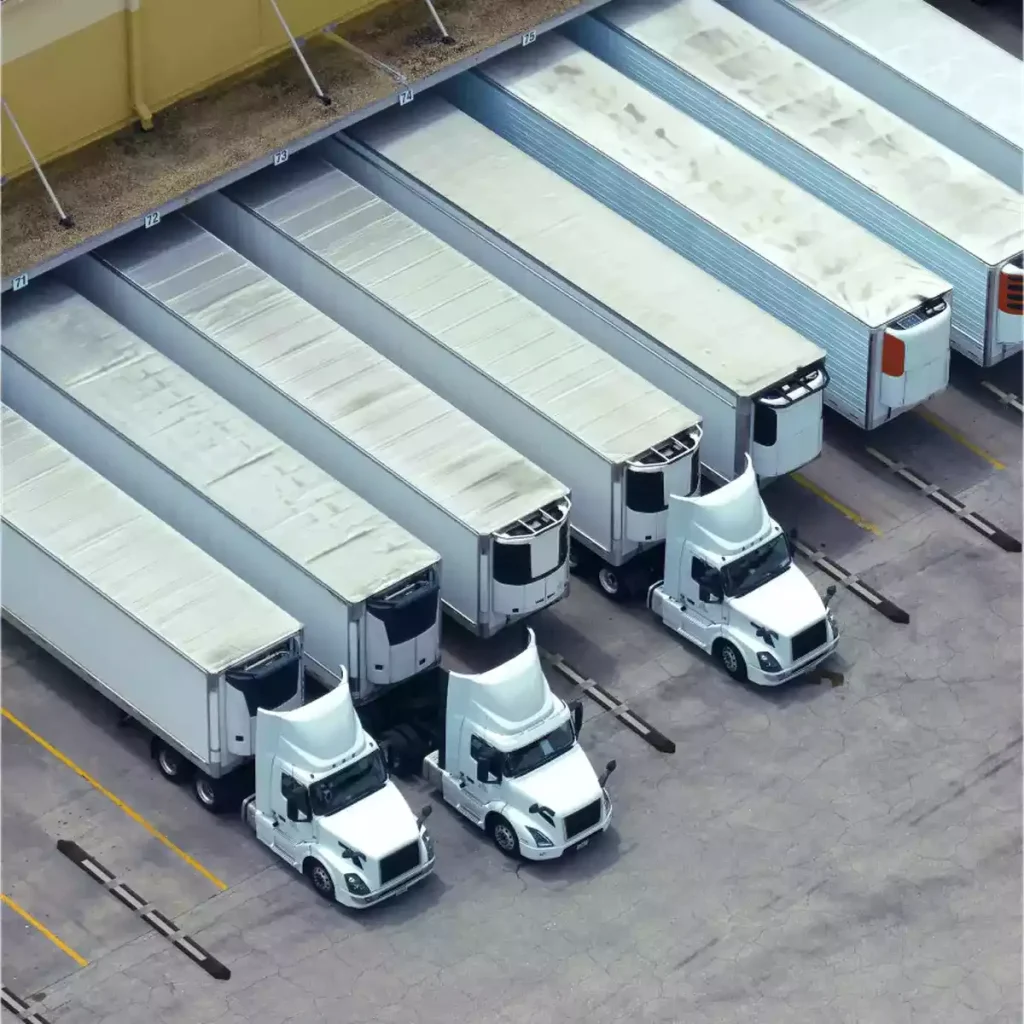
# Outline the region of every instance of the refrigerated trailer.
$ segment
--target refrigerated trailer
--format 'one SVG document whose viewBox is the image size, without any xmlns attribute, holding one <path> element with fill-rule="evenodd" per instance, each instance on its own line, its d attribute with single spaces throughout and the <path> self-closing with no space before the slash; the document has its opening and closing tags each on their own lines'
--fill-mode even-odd
<svg viewBox="0 0 1024 1024">
<path fill-rule="evenodd" d="M 760 476 L 767 479 L 795 470 L 821 454 L 822 393 L 826 382 L 823 351 L 629 222 L 437 96 L 424 96 L 403 110 L 403 117 L 364 120 L 322 151 L 333 163 L 503 281 L 701 417 L 703 428 L 700 450 L 702 469 L 721 483 L 742 474 L 749 453 Z"/>
<path fill-rule="evenodd" d="M 224 193 L 211 195 L 191 207 L 190 216 L 226 241 L 246 251 L 279 280 L 476 421 L 569 486 L 572 492 L 571 557 L 577 572 L 593 566 L 604 593 L 614 598 L 640 594 L 661 573 L 669 494 L 694 494 L 699 486 L 700 418 L 404 215 L 326 161 L 303 155 L 271 174 L 256 174 Z M 249 231 L 250 219 L 258 219 L 262 232 Z"/>
<path fill-rule="evenodd" d="M 370 688 L 398 683 L 436 666 L 440 659 L 439 555 L 150 346 L 66 284 L 47 277 L 3 302 L 3 400 L 305 625 L 306 670 L 327 688 L 337 686 L 347 670 L 356 699 Z"/>
<path fill-rule="evenodd" d="M 1019 192 L 1024 191 L 1024 62 L 924 0 L 721 0 L 728 7 L 749 22 Z"/>
<path fill-rule="evenodd" d="M 955 291 L 951 337 L 953 347 L 981 366 L 995 364 L 1024 347 L 1024 201 L 1020 194 L 740 18 L 714 0 L 645 0 L 616 8 L 567 31 L 569 36 L 644 86 L 949 282 Z"/>
<path fill-rule="evenodd" d="M 191 766 L 195 793 L 205 808 L 216 809 L 221 796 L 255 756 L 257 710 L 290 710 L 303 702 L 302 625 L 7 405 L 2 408 L 2 617 L 132 718 L 150 730 L 152 753 L 163 775 L 175 781 Z"/>
<path fill-rule="evenodd" d="M 826 350 L 829 379 L 824 402 L 862 428 L 872 429 L 943 390 L 949 381 L 950 286 L 855 223 L 569 40 L 553 35 L 511 60 L 500 60 L 458 80 L 452 90 L 469 113 L 598 198 Z"/>
<path fill-rule="evenodd" d="M 475 634 L 485 637 L 561 599 L 567 591 L 570 493 L 567 488 L 194 221 L 176 213 L 153 229 L 123 238 L 72 265 L 78 286 L 95 302 L 284 441 L 439 552 L 443 562 L 441 598 L 450 614 Z M 259 247 L 247 234 L 246 250 Z M 247 218 L 255 234 L 263 225 Z"/>
</svg>

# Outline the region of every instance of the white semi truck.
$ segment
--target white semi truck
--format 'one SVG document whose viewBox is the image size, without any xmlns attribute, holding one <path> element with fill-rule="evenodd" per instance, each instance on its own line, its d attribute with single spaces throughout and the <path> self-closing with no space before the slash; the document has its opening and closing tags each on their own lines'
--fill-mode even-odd
<svg viewBox="0 0 1024 1024">
<path fill-rule="evenodd" d="M 89 298 L 270 431 L 439 552 L 444 564 L 440 598 L 450 615 L 475 634 L 485 637 L 560 600 L 568 590 L 570 490 L 197 223 L 177 213 L 153 229 L 130 235 L 70 265 L 67 272 Z"/>
<path fill-rule="evenodd" d="M 437 96 L 427 94 L 403 109 L 400 117 L 369 118 L 324 144 L 323 155 L 339 168 L 673 398 L 701 416 L 703 428 L 699 459 L 707 476 L 723 483 L 742 473 L 748 453 L 764 480 L 796 470 L 820 455 L 822 442 L 822 400 L 827 378 L 823 350 L 583 191 Z"/>
<path fill-rule="evenodd" d="M 642 594 L 661 571 L 669 494 L 693 494 L 699 489 L 701 418 L 380 199 L 326 161 L 302 155 L 269 174 L 259 174 L 191 206 L 189 216 L 256 261 L 280 281 L 572 489 L 571 556 L 575 572 L 594 570 L 604 594 L 616 599 Z"/>
<path fill-rule="evenodd" d="M 149 731 L 153 756 L 163 776 L 176 783 L 188 782 L 201 805 L 211 813 L 227 809 L 249 792 L 242 806 L 259 839 L 308 879 L 321 894 L 355 909 L 393 897 L 430 875 L 434 866 L 433 842 L 424 825 L 426 811 L 416 818 L 386 771 L 378 746 L 361 727 L 346 684 L 303 707 L 302 627 L 299 623 L 11 409 L 2 408 L 2 607 L 4 618 Z M 298 785 L 312 795 L 310 820 L 304 824 L 292 798 Z M 360 850 L 359 861 L 345 858 L 344 850 Z"/>
<path fill-rule="evenodd" d="M 951 312 L 950 285 L 817 198 L 573 42 L 550 35 L 535 46 L 460 78 L 452 87 L 461 106 L 491 128 L 589 192 L 825 350 L 829 377 L 824 402 L 863 429 L 875 428 L 942 391 L 949 381 Z M 600 31 L 603 23 L 582 19 Z"/>
<path fill-rule="evenodd" d="M 437 554 L 65 284 L 45 278 L 3 303 L 4 391 L 10 404 L 199 546 L 304 624 L 306 669 L 323 687 L 337 686 L 346 670 L 357 701 L 373 688 L 395 684 L 435 667 L 440 661 L 440 560 Z"/>
<path fill-rule="evenodd" d="M 1024 192 L 1024 62 L 925 0 L 723 0 L 726 6 L 779 41 L 1016 190 Z"/>
<path fill-rule="evenodd" d="M 650 608 L 665 625 L 715 658 L 732 678 L 772 687 L 804 674 L 829 657 L 839 644 L 839 624 L 827 607 L 836 589 L 830 585 L 823 601 L 794 560 L 789 538 L 770 516 L 759 494 L 754 468 L 749 464 L 744 474 L 708 495 L 670 498 L 664 579 L 652 587 L 647 598 Z"/>
<path fill-rule="evenodd" d="M 644 0 L 615 7 L 566 32 L 685 114 L 697 120 L 950 283 L 954 289 L 951 342 L 954 348 L 976 363 L 989 366 L 1024 348 L 1024 198 L 1016 191 L 712 0 Z"/>
</svg>

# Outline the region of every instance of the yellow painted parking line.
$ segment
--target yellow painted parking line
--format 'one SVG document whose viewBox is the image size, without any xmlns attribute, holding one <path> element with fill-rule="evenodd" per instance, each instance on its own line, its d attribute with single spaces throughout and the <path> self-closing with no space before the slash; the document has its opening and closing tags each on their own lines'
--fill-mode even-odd
<svg viewBox="0 0 1024 1024">
<path fill-rule="evenodd" d="M 180 848 L 138 813 L 117 797 L 78 765 L 9 712 L 6 708 L 0 708 L 0 714 L 59 761 L 87 782 L 116 806 L 127 816 L 222 892 L 228 888 L 226 884 Z"/>
<path fill-rule="evenodd" d="M 7 895 L 0 893 L 0 902 L 9 907 L 24 920 L 46 938 L 80 967 L 87 967 L 88 961 L 58 937 L 49 929 Z"/>
<path fill-rule="evenodd" d="M 827 492 L 799 473 L 793 473 L 789 476 L 800 486 L 807 490 L 862 529 L 879 537 L 883 536 L 883 531 L 876 525 L 868 521 L 844 504 L 833 497 Z"/>
<path fill-rule="evenodd" d="M 918 416 L 974 454 L 988 463 L 997 470 L 1005 470 L 1005 465 L 981 448 L 969 440 L 954 427 L 932 412 L 924 408 L 917 408 L 916 412 Z"/>
</svg>

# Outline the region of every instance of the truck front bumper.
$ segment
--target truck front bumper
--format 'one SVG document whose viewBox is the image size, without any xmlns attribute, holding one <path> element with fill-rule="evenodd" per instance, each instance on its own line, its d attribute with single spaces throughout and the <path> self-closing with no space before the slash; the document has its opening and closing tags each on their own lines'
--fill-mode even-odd
<svg viewBox="0 0 1024 1024">
<path fill-rule="evenodd" d="M 408 874 L 397 879 L 380 889 L 363 896 L 356 896 L 343 887 L 336 890 L 336 898 L 339 903 L 353 909 L 363 909 L 400 895 L 424 880 L 433 873 L 436 858 L 432 858 Z"/>
<path fill-rule="evenodd" d="M 767 673 L 758 666 L 751 667 L 748 662 L 748 674 L 750 682 L 756 685 L 768 687 L 777 686 L 805 674 L 824 661 L 833 654 L 838 645 L 840 637 L 837 631 L 830 641 L 793 665 L 787 666 L 777 673 Z"/>
<path fill-rule="evenodd" d="M 526 842 L 520 835 L 520 853 L 523 858 L 532 861 L 548 861 L 557 859 L 568 853 L 577 851 L 585 847 L 600 834 L 609 828 L 612 816 L 612 802 L 605 792 L 603 798 L 604 806 L 601 820 L 589 829 L 575 835 L 570 840 L 548 847 L 540 847 L 528 836 Z"/>
</svg>

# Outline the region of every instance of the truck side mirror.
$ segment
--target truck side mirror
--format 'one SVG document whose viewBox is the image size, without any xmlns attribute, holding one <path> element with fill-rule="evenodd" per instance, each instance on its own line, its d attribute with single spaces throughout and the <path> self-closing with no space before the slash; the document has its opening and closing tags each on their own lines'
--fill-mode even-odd
<svg viewBox="0 0 1024 1024">
<path fill-rule="evenodd" d="M 417 820 L 417 826 L 422 826 L 432 813 L 432 805 L 427 804 L 423 807 Z"/>
<path fill-rule="evenodd" d="M 307 822 L 311 820 L 309 809 L 298 802 L 288 799 L 286 807 L 286 815 L 289 821 L 298 822 Z"/>
<path fill-rule="evenodd" d="M 611 774 L 617 769 L 617 761 L 613 759 L 606 763 L 605 769 L 599 779 L 599 784 L 603 790 Z"/>
<path fill-rule="evenodd" d="M 577 698 L 569 702 L 568 707 L 572 718 L 572 722 L 575 734 L 578 738 L 582 728 L 584 711 L 582 701 Z"/>
<path fill-rule="evenodd" d="M 477 780 L 482 783 L 489 783 L 500 782 L 502 777 L 500 758 L 498 755 L 493 755 L 480 759 L 477 763 Z"/>
<path fill-rule="evenodd" d="M 699 600 L 705 603 L 721 603 L 723 599 L 721 592 L 702 584 L 699 587 Z"/>
<path fill-rule="evenodd" d="M 830 585 L 826 588 L 824 604 L 827 610 L 830 603 L 836 595 L 837 589 L 835 585 Z"/>
</svg>

